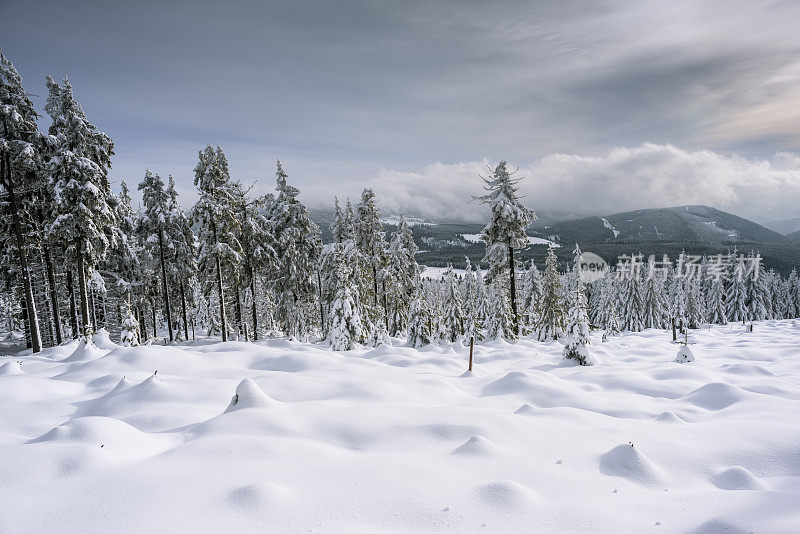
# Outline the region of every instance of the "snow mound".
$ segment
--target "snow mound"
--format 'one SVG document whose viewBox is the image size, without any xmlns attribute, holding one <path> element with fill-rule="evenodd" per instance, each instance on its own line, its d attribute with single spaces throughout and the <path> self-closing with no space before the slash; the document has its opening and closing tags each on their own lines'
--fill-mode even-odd
<svg viewBox="0 0 800 534">
<path fill-rule="evenodd" d="M 9 361 L 0 366 L 0 375 L 16 375 L 25 374 L 21 366 L 21 362 L 15 361 Z"/>
<path fill-rule="evenodd" d="M 651 461 L 635 447 L 628 442 L 617 446 L 601 456 L 599 466 L 602 473 L 609 476 L 616 476 L 626 478 L 640 484 L 649 485 L 664 484 L 664 476 L 660 468 Z"/>
<path fill-rule="evenodd" d="M 255 482 L 236 488 L 229 493 L 227 497 L 227 501 L 232 507 L 247 510 L 257 510 L 267 508 L 276 508 L 285 506 L 292 496 L 292 492 L 287 488 L 278 484 L 267 482 Z"/>
<path fill-rule="evenodd" d="M 253 379 L 247 378 L 240 382 L 232 399 L 228 407 L 226 408 L 225 413 L 247 408 L 267 408 L 275 405 L 275 401 L 260 389 Z"/>
<path fill-rule="evenodd" d="M 112 350 L 120 347 L 111 340 L 109 332 L 105 328 L 101 328 L 97 333 L 92 336 L 92 341 L 94 345 L 101 349 L 106 350 Z"/>
<path fill-rule="evenodd" d="M 675 362 L 680 363 L 685 363 L 694 362 L 695 358 L 693 354 L 688 345 L 683 345 L 679 350 L 676 357 Z"/>
<path fill-rule="evenodd" d="M 500 450 L 493 442 L 481 435 L 475 435 L 471 437 L 463 444 L 453 450 L 451 454 L 458 455 L 492 456 Z"/>
<path fill-rule="evenodd" d="M 679 417 L 672 412 L 668 411 L 660 413 L 656 418 L 656 420 L 662 422 L 684 422 L 684 420 Z"/>
<path fill-rule="evenodd" d="M 501 378 L 492 382 L 483 388 L 481 395 L 486 396 L 503 395 L 516 393 L 531 392 L 534 388 L 534 382 L 526 373 L 519 371 L 511 371 Z"/>
<path fill-rule="evenodd" d="M 493 507 L 516 509 L 524 509 L 529 507 L 535 503 L 536 499 L 534 493 L 528 488 L 516 482 L 507 480 L 489 483 L 479 486 L 476 491 L 479 497 L 484 503 Z"/>
<path fill-rule="evenodd" d="M 721 410 L 730 406 L 742 400 L 745 396 L 744 391 L 732 385 L 720 382 L 713 382 L 700 387 L 683 396 L 682 399 L 688 401 L 696 406 L 713 411 Z"/>
<path fill-rule="evenodd" d="M 532 415 L 536 413 L 536 409 L 530 404 L 526 403 L 521 406 L 514 412 L 515 414 L 528 415 Z"/>
<path fill-rule="evenodd" d="M 104 453 L 117 455 L 122 458 L 140 458 L 158 454 L 170 448 L 178 441 L 175 436 L 147 434 L 124 422 L 114 418 L 90 416 L 73 419 L 54 428 L 38 438 L 32 439 L 29 443 L 65 443 L 86 445 L 103 449 Z"/>
<path fill-rule="evenodd" d="M 713 484 L 721 489 L 728 490 L 755 490 L 764 489 L 764 485 L 758 478 L 745 468 L 740 466 L 734 466 L 723 470 L 716 474 L 712 479 Z"/>
<path fill-rule="evenodd" d="M 91 342 L 81 342 L 69 357 L 60 361 L 65 362 L 83 362 L 95 360 L 105 355 L 107 351 L 97 346 Z"/>
</svg>

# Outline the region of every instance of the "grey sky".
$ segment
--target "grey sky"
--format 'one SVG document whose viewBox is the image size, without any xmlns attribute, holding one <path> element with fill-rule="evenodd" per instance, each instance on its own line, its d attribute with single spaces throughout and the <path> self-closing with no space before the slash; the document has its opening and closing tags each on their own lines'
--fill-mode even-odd
<svg viewBox="0 0 800 534">
<path fill-rule="evenodd" d="M 529 205 L 539 210 L 586 214 L 699 201 L 761 220 L 799 216 L 800 183 L 800 2 L 701 2 L 340 2 L 59 2 L 0 0 L 0 46 L 21 72 L 27 90 L 45 96 L 44 74 L 69 75 L 78 99 L 91 119 L 117 142 L 112 177 L 138 183 L 147 167 L 176 177 L 187 205 L 193 201 L 192 172 L 198 150 L 208 142 L 224 146 L 235 177 L 259 181 L 259 191 L 272 189 L 275 159 L 279 157 L 309 204 L 330 204 L 333 194 L 356 195 L 365 184 L 374 186 L 387 209 L 403 207 L 432 215 L 460 217 L 476 212 L 462 204 L 481 187 L 476 172 L 484 162 L 505 159 L 522 168 Z M 622 187 L 633 178 L 638 188 Z"/>
</svg>

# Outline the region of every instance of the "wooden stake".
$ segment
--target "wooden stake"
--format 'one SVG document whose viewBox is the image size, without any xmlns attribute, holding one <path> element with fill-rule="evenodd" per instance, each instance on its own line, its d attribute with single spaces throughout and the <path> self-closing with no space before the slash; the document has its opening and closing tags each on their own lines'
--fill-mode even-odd
<svg viewBox="0 0 800 534">
<path fill-rule="evenodd" d="M 473 364 L 473 354 L 474 340 L 474 336 L 471 336 L 470 341 L 469 365 L 468 371 L 472 372 Z"/>
</svg>

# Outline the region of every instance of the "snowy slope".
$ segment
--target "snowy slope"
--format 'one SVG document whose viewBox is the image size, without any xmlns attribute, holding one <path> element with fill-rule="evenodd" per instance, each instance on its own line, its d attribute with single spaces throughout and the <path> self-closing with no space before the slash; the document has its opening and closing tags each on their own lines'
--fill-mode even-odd
<svg viewBox="0 0 800 534">
<path fill-rule="evenodd" d="M 717 532 L 800 532 L 800 389 L 799 326 L 793 321 L 756 322 L 754 334 L 737 324 L 694 333 L 694 363 L 673 363 L 678 350 L 664 330 L 622 335 L 603 343 L 594 335 L 592 349 L 599 365 L 585 368 L 561 364 L 560 344 L 490 342 L 476 346 L 474 375 L 465 375 L 466 351 L 460 344 L 414 349 L 398 346 L 335 353 L 320 345 L 271 340 L 261 344 L 199 342 L 196 346 L 88 349 L 73 343 L 32 356 L 0 359 L 0 523 L 1 533 L 212 532 Z"/>
</svg>

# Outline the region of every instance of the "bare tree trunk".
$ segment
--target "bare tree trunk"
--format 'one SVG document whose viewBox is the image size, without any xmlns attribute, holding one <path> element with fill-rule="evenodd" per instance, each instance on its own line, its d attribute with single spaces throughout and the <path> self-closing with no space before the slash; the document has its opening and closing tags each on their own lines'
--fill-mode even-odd
<svg viewBox="0 0 800 534">
<path fill-rule="evenodd" d="M 241 300 L 240 288 L 238 282 L 235 285 L 235 298 L 236 310 L 237 332 L 237 341 L 243 332 L 245 341 L 249 341 L 248 337 L 247 330 L 244 326 L 243 322 L 243 318 Z"/>
<path fill-rule="evenodd" d="M 26 246 L 19 216 L 19 208 L 15 195 L 9 154 L 6 152 L 2 159 L 4 169 L 0 169 L 5 172 L 5 187 L 8 193 L 9 209 L 11 213 L 14 234 L 23 285 L 23 296 L 28 313 L 27 317 L 30 334 L 32 352 L 37 353 L 42 350 L 42 346 L 37 314 L 30 277 Z M 4 122 L 4 129 L 7 135 L 7 128 Z M 0 179 L 4 173 L 0 171 Z"/>
<path fill-rule="evenodd" d="M 186 304 L 185 289 L 183 281 L 181 281 L 180 287 L 181 293 L 182 313 L 183 319 L 183 323 L 185 338 L 188 342 L 189 336 L 188 332 L 187 315 Z"/>
<path fill-rule="evenodd" d="M 56 343 L 60 345 L 63 340 L 59 306 L 55 282 L 55 278 L 53 266 L 48 245 L 43 241 L 43 252 L 47 274 L 53 317 L 53 321 L 55 328 Z"/>
<path fill-rule="evenodd" d="M 322 289 L 321 278 L 321 274 L 319 270 L 317 270 L 318 286 L 319 303 L 320 321 L 321 329 L 325 335 L 326 333 L 327 335 L 324 317 L 323 306 Z"/>
<path fill-rule="evenodd" d="M 92 326 L 90 318 L 89 300 L 87 282 L 85 268 L 85 260 L 83 256 L 83 250 L 81 237 L 77 238 L 78 260 L 78 280 L 80 299 L 80 310 L 81 318 L 82 336 L 87 337 L 92 334 Z"/>
<path fill-rule="evenodd" d="M 174 341 L 169 292 L 166 272 L 164 248 L 163 245 L 163 230 L 159 229 L 158 237 L 159 241 L 160 257 L 162 276 L 163 290 L 165 305 L 165 309 L 168 327 L 169 339 L 170 343 Z"/>
<path fill-rule="evenodd" d="M 217 275 L 217 284 L 222 333 L 221 334 L 223 342 L 227 341 L 227 323 L 225 311 L 225 306 L 223 284 L 221 269 L 221 261 L 219 253 L 216 251 L 215 256 Z M 217 237 L 216 226 L 212 218 L 211 223 L 215 246 L 218 242 Z"/>
<path fill-rule="evenodd" d="M 258 340 L 258 327 L 257 306 L 256 289 L 255 278 L 252 267 L 251 265 L 249 269 L 250 273 L 250 286 L 252 301 L 252 310 L 253 332 L 253 340 L 256 341 Z"/>
<path fill-rule="evenodd" d="M 77 309 L 75 295 L 72 272 L 70 268 L 66 270 L 67 287 L 69 298 L 70 324 L 72 331 L 72 335 L 73 339 L 77 339 L 79 330 L 78 325 Z"/>
<path fill-rule="evenodd" d="M 510 295 L 512 312 L 514 329 L 516 335 L 519 335 L 519 323 L 517 314 L 516 291 L 515 272 L 514 251 L 509 240 L 508 246 L 509 254 L 510 286 Z"/>
<path fill-rule="evenodd" d="M 147 342 L 148 338 L 148 333 L 146 325 L 146 316 L 143 310 L 141 305 L 137 306 L 137 310 L 139 318 L 140 329 L 143 335 L 143 341 Z"/>
</svg>

